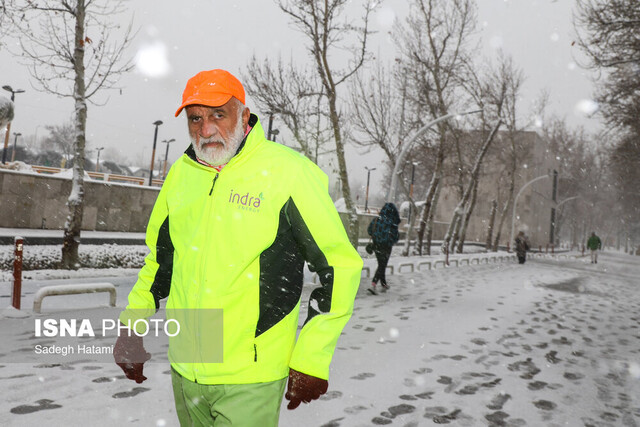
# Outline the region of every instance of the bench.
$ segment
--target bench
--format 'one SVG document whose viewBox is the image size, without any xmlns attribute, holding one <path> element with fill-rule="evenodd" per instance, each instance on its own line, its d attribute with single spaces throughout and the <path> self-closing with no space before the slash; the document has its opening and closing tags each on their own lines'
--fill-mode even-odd
<svg viewBox="0 0 640 427">
<path fill-rule="evenodd" d="M 80 294 L 85 293 L 108 292 L 110 295 L 110 306 L 115 307 L 116 303 L 116 289 L 114 285 L 110 283 L 94 283 L 90 284 L 45 286 L 37 291 L 34 297 L 33 309 L 34 313 L 40 313 L 43 299 L 48 296 L 59 295 Z"/>
<path fill-rule="evenodd" d="M 421 261 L 423 262 L 419 262 L 417 266 L 418 270 L 420 271 L 422 270 L 421 267 L 422 266 L 424 265 L 427 266 L 427 270 L 430 270 L 431 268 L 431 262 L 427 261 Z"/>
<path fill-rule="evenodd" d="M 401 273 L 403 267 L 409 267 L 410 271 L 410 272 L 414 272 L 414 269 L 415 267 L 413 263 L 400 263 L 398 266 L 398 272 Z"/>
</svg>

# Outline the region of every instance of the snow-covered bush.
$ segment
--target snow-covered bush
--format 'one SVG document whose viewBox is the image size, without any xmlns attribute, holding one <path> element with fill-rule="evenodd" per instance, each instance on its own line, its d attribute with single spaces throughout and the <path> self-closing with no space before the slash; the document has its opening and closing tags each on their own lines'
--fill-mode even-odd
<svg viewBox="0 0 640 427">
<path fill-rule="evenodd" d="M 147 247 L 143 245 L 124 245 L 107 244 L 103 245 L 79 245 L 80 268 L 140 268 L 144 263 L 144 259 L 149 252 Z M 49 245 L 33 246 L 25 245 L 23 255 L 23 270 L 58 269 L 61 258 L 61 245 Z M 13 270 L 14 249 L 12 245 L 0 246 L 0 270 Z"/>
</svg>

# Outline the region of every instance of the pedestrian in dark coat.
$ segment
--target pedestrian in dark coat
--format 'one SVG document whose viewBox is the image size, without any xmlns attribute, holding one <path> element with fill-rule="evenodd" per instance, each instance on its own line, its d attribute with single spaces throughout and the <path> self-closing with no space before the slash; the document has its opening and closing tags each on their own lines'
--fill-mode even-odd
<svg viewBox="0 0 640 427">
<path fill-rule="evenodd" d="M 369 292 L 373 294 L 377 294 L 376 287 L 378 280 L 386 291 L 389 287 L 385 275 L 386 267 L 390 257 L 393 245 L 399 240 L 398 224 L 400 223 L 400 218 L 399 213 L 396 207 L 393 203 L 385 203 L 378 217 L 371 221 L 367 229 L 368 233 L 372 238 L 373 246 L 373 250 L 377 259 L 378 265 L 372 280 L 371 288 L 369 288 Z"/>
<path fill-rule="evenodd" d="M 601 249 L 602 245 L 601 239 L 594 233 L 593 231 L 587 242 L 587 248 L 590 249 L 591 253 L 591 263 L 597 263 L 598 253 L 599 250 Z"/>
<path fill-rule="evenodd" d="M 515 240 L 515 249 L 519 264 L 524 264 L 526 260 L 526 253 L 530 248 L 530 244 L 528 239 L 525 235 L 523 231 L 520 231 L 517 236 Z"/>
</svg>

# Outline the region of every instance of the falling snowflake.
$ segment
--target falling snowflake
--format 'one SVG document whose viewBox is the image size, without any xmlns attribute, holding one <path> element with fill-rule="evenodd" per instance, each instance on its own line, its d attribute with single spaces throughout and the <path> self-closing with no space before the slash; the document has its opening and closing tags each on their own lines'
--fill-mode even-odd
<svg viewBox="0 0 640 427">
<path fill-rule="evenodd" d="M 589 116 L 593 115 L 599 108 L 598 104 L 594 101 L 589 99 L 583 99 L 576 104 L 575 109 L 578 114 Z"/>
<path fill-rule="evenodd" d="M 135 60 L 136 69 L 142 74 L 147 77 L 154 78 L 160 78 L 168 75 L 171 70 L 171 67 L 167 55 L 167 49 L 165 44 L 159 41 L 152 42 L 154 43 L 142 45 L 135 56 Z"/>
</svg>

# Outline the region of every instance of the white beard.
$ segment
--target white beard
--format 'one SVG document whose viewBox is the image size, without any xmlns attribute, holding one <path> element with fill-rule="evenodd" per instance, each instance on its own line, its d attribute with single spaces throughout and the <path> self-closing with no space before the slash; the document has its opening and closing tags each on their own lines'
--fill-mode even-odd
<svg viewBox="0 0 640 427">
<path fill-rule="evenodd" d="M 242 117 L 240 116 L 235 128 L 226 141 L 220 137 L 205 138 L 195 137 L 191 136 L 191 143 L 198 158 L 213 166 L 223 165 L 230 161 L 235 155 L 245 136 L 245 130 L 242 121 Z"/>
</svg>

